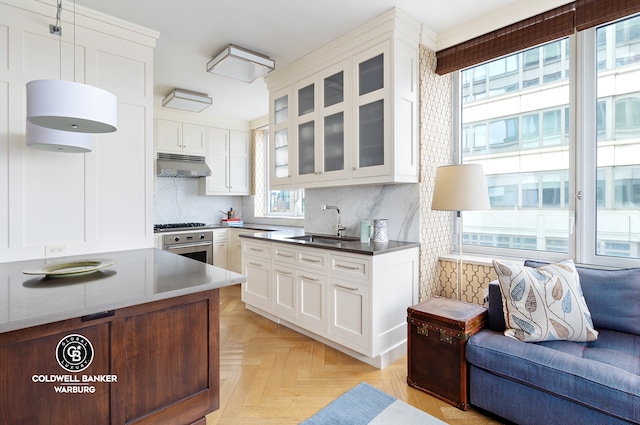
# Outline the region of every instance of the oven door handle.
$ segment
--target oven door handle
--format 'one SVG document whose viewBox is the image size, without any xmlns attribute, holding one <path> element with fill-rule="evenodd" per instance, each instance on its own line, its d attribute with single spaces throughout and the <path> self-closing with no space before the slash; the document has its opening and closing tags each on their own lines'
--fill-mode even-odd
<svg viewBox="0 0 640 425">
<path fill-rule="evenodd" d="M 178 249 L 195 247 L 208 246 L 212 245 L 212 242 L 199 242 L 201 243 L 185 244 L 179 244 L 175 245 L 165 246 L 165 249 L 168 250 Z"/>
</svg>

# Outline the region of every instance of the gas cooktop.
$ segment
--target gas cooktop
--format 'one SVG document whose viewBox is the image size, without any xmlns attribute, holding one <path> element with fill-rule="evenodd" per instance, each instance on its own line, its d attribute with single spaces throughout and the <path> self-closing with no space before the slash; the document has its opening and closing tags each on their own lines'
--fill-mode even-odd
<svg viewBox="0 0 640 425">
<path fill-rule="evenodd" d="M 191 230 L 195 228 L 205 227 L 207 225 L 204 223 L 170 223 L 168 224 L 158 224 L 154 225 L 154 232 L 172 231 L 181 230 Z"/>
</svg>

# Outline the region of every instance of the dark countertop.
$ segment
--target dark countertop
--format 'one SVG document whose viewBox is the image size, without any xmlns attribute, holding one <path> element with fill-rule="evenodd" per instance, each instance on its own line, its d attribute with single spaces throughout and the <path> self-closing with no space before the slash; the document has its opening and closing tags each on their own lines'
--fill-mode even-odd
<svg viewBox="0 0 640 425">
<path fill-rule="evenodd" d="M 69 257 L 58 257 L 6 263 L 0 263 L 0 332 L 6 332 L 106 311 L 208 290 L 245 282 L 245 276 L 178 255 L 152 248 L 92 254 Z M 114 265 L 89 274 L 72 277 L 50 277 L 22 274 L 23 270 L 46 264 L 85 259 L 111 259 L 117 261 Z"/>
<path fill-rule="evenodd" d="M 198 232 L 204 230 L 229 229 L 251 230 L 262 231 L 294 231 L 298 230 L 304 234 L 304 230 L 302 227 L 284 226 L 279 226 L 263 224 L 246 223 L 241 226 L 232 226 L 217 224 L 207 224 L 204 226 L 179 229 L 167 229 L 157 230 L 154 232 L 156 235 L 163 234 L 179 233 Z"/>
<path fill-rule="evenodd" d="M 246 223 L 242 226 L 223 226 L 213 224 L 191 229 L 178 231 L 171 229 L 164 230 L 155 234 L 164 234 L 192 232 L 196 232 L 206 229 L 210 230 L 223 228 L 230 229 L 255 230 L 255 233 L 240 234 L 240 238 L 250 238 L 275 242 L 284 243 L 307 247 L 327 249 L 342 252 L 347 252 L 365 255 L 377 255 L 402 250 L 419 247 L 419 243 L 415 242 L 391 241 L 384 243 L 364 243 L 360 242 L 359 238 L 347 237 L 340 241 L 340 245 L 334 244 L 328 244 L 288 239 L 292 237 L 305 236 L 304 228 L 298 227 L 277 226 L 261 224 Z M 314 234 L 318 236 L 326 236 L 333 237 L 333 235 L 324 235 Z"/>
<path fill-rule="evenodd" d="M 303 241 L 298 239 L 290 239 L 293 237 L 305 236 L 304 229 L 298 228 L 282 228 L 277 231 L 271 231 L 241 234 L 240 237 L 245 238 L 297 245 L 303 247 L 321 248 L 341 252 L 346 252 L 365 255 L 378 255 L 412 248 L 419 247 L 419 243 L 411 242 L 395 241 L 391 240 L 384 243 L 366 243 L 360 242 L 359 238 L 347 237 L 340 240 L 339 243 L 328 243 Z M 335 238 L 333 235 L 325 235 L 314 234 L 315 236 Z"/>
</svg>

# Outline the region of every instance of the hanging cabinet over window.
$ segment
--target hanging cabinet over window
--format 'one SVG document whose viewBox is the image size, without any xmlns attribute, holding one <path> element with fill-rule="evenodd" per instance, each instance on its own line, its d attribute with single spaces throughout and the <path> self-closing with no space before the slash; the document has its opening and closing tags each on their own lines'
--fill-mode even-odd
<svg viewBox="0 0 640 425">
<path fill-rule="evenodd" d="M 409 17 L 395 9 L 355 31 L 307 56 L 295 63 L 268 76 L 267 82 L 270 93 L 270 187 L 275 189 L 325 187 L 366 184 L 413 183 L 418 181 L 418 134 L 417 127 L 419 26 Z"/>
</svg>

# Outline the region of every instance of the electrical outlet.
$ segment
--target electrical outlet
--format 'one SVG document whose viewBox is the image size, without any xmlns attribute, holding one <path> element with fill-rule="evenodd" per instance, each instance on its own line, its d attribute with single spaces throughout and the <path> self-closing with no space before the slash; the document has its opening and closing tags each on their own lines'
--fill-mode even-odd
<svg viewBox="0 0 640 425">
<path fill-rule="evenodd" d="M 54 256 L 62 256 L 66 254 L 66 249 L 67 249 L 66 245 L 48 245 L 50 246 L 45 246 L 45 256 L 49 257 Z"/>
</svg>

